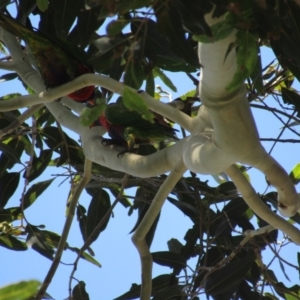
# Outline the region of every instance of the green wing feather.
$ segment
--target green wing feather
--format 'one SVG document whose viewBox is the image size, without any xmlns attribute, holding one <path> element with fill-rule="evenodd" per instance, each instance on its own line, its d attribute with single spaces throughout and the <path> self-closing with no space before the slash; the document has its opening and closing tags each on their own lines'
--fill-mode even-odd
<svg viewBox="0 0 300 300">
<path fill-rule="evenodd" d="M 0 26 L 2 27 L 11 33 L 23 39 L 28 46 L 32 54 L 35 58 L 39 69 L 47 87 L 55 87 L 65 83 L 85 73 L 93 73 L 92 68 L 88 65 L 85 52 L 77 47 L 66 42 L 49 36 L 39 31 L 33 31 L 10 17 L 0 12 Z"/>
<path fill-rule="evenodd" d="M 124 128 L 124 134 L 127 135 L 131 134 L 135 136 L 138 140 L 144 140 L 159 141 L 167 138 L 176 139 L 175 132 L 177 130 L 168 125 L 164 125 L 157 122 L 152 123 L 147 120 L 143 119 L 141 115 L 137 112 L 128 110 L 122 103 L 120 100 L 116 103 L 109 104 L 105 110 L 105 116 L 108 121 L 112 124 Z"/>
</svg>

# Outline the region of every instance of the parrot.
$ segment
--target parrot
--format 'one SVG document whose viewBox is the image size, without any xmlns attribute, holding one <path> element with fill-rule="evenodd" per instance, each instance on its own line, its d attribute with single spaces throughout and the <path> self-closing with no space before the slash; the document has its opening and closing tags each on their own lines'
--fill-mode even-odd
<svg viewBox="0 0 300 300">
<path fill-rule="evenodd" d="M 38 68 L 44 81 L 46 88 L 53 88 L 69 82 L 79 76 L 88 73 L 94 73 L 93 69 L 85 61 L 85 52 L 77 47 L 59 39 L 58 38 L 50 37 L 38 30 L 35 31 L 23 25 L 14 19 L 0 12 L 0 26 L 9 32 L 24 40 L 36 62 Z M 87 102 L 94 98 L 95 86 L 87 86 L 68 95 L 67 96 L 78 102 Z"/>
<path fill-rule="evenodd" d="M 154 114 L 155 118 L 153 123 L 143 118 L 138 112 L 127 109 L 121 101 L 114 103 L 108 104 L 104 111 L 103 111 L 94 125 L 99 125 L 104 127 L 111 139 L 102 139 L 102 144 L 109 145 L 113 144 L 127 147 L 126 149 L 118 153 L 118 157 L 128 152 L 134 152 L 134 146 L 140 144 L 153 144 L 164 140 L 173 141 L 178 140 L 175 133 L 177 130 L 173 128 L 170 124 L 163 120 L 162 115 Z"/>
</svg>

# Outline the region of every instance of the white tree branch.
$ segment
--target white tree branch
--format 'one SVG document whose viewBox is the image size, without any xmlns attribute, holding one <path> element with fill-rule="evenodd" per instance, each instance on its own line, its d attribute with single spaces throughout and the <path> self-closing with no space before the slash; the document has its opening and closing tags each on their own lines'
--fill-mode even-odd
<svg viewBox="0 0 300 300">
<path fill-rule="evenodd" d="M 101 136 L 104 132 L 103 128 L 99 126 L 91 129 L 87 128 L 82 128 L 81 135 L 81 139 L 85 155 L 92 161 L 109 168 L 143 178 L 146 178 L 159 175 L 169 171 L 175 166 L 177 161 L 182 157 L 182 149 L 185 143 L 185 140 L 178 141 L 175 145 L 166 148 L 149 156 L 141 156 L 129 153 L 120 157 L 117 156 L 118 150 L 112 152 L 113 146 L 103 146 L 101 142 Z"/>
<path fill-rule="evenodd" d="M 225 170 L 232 162 L 239 162 L 253 166 L 262 171 L 267 177 L 269 181 L 278 191 L 280 211 L 284 216 L 293 216 L 299 208 L 299 199 L 294 186 L 287 174 L 279 164 L 269 155 L 266 152 L 260 143 L 258 133 L 256 127 L 246 96 L 246 91 L 244 86 L 233 92 L 229 92 L 225 89 L 232 79 L 237 68 L 236 55 L 235 48 L 228 53 L 227 52 L 230 43 L 234 42 L 234 32 L 228 37 L 218 42 L 206 44 L 199 43 L 199 58 L 204 67 L 201 72 L 199 93 L 201 99 L 209 114 L 214 132 L 211 136 L 211 140 L 204 145 L 199 141 L 197 136 L 190 140 L 185 148 L 184 161 L 189 168 L 199 172 L 204 170 L 209 173 L 213 170 L 216 164 L 220 167 L 219 172 Z M 212 19 L 210 14 L 205 17 L 210 25 L 222 20 L 224 18 Z M 209 164 L 206 169 L 202 165 L 205 160 L 214 163 L 212 168 Z M 227 54 L 226 60 L 224 60 L 226 52 Z"/>
<path fill-rule="evenodd" d="M 21 48 L 15 36 L 4 30 L 0 26 L 0 38 L 4 43 L 12 57 L 13 62 L 15 67 L 15 70 L 25 83 L 32 88 L 36 92 L 38 93 L 46 89 L 45 88 L 44 83 L 38 72 L 32 68 L 28 58 L 24 53 Z M 29 105 L 44 103 L 42 102 L 32 103 Z M 19 108 L 27 106 L 26 105 L 22 106 L 19 106 Z"/>
<path fill-rule="evenodd" d="M 203 67 L 200 76 L 200 97 L 203 102 L 202 97 L 210 99 L 211 102 L 216 102 L 224 101 L 231 98 L 237 92 L 229 92 L 225 89 L 231 81 L 237 68 L 236 61 L 235 49 L 227 53 L 229 45 L 235 41 L 235 37 L 236 31 L 234 30 L 227 38 L 213 43 L 199 43 L 198 48 L 198 53 L 200 62 Z M 206 22 L 211 26 L 224 20 L 224 15 L 219 18 L 212 18 L 212 13 L 205 15 Z"/>
<path fill-rule="evenodd" d="M 225 171 L 235 184 L 238 189 L 242 194 L 243 198 L 251 209 L 260 217 L 274 227 L 281 230 L 289 236 L 296 244 L 300 244 L 300 231 L 295 227 L 291 224 L 276 214 L 263 203 L 260 199 L 256 192 L 246 178 L 238 168 L 234 164 Z"/>
<path fill-rule="evenodd" d="M 117 170 L 141 177 L 147 177 L 157 175 L 170 170 L 174 167 L 174 159 L 178 162 L 178 157 L 182 157 L 187 167 L 194 172 L 209 174 L 222 172 L 235 162 L 239 162 L 253 166 L 259 169 L 267 175 L 268 179 L 278 190 L 281 208 L 287 216 L 293 214 L 298 208 L 298 196 L 293 185 L 285 172 L 277 162 L 268 155 L 260 143 L 257 131 L 246 96 L 246 92 L 243 86 L 234 92 L 227 92 L 226 87 L 231 80 L 236 70 L 236 57 L 235 50 L 230 51 L 225 59 L 229 44 L 234 41 L 234 33 L 225 39 L 214 43 L 206 44 L 199 44 L 199 54 L 200 60 L 204 67 L 201 73 L 200 96 L 204 106 L 199 109 L 198 115 L 194 120 L 176 109 L 155 100 L 144 92 L 140 94 L 150 109 L 167 117 L 192 133 L 190 137 L 160 152 L 150 156 L 144 157 L 128 154 L 119 159 L 109 147 L 103 147 L 98 137 L 105 131 L 101 128 L 91 130 L 79 124 L 78 118 L 59 103 L 49 103 L 54 100 L 89 85 L 99 85 L 121 95 L 124 89 L 124 84 L 102 75 L 87 74 L 79 77 L 71 82 L 46 92 L 44 85 L 39 75 L 24 57 L 19 45 L 14 37 L 0 29 L 0 36 L 4 41 L 12 56 L 18 72 L 24 81 L 36 91 L 38 95 L 25 96 L 0 103 L 0 110 L 3 111 L 28 106 L 35 104 L 45 103 L 49 109 L 61 124 L 80 134 L 84 145 L 84 151 L 89 159 L 95 162 Z M 223 18 L 213 20 L 207 15 L 209 25 L 219 21 Z M 81 106 L 74 103 L 77 112 L 81 112 Z"/>
<path fill-rule="evenodd" d="M 10 61 L 0 61 L 0 69 L 11 71 L 15 71 L 16 69 L 14 62 Z"/>
<path fill-rule="evenodd" d="M 152 202 L 150 207 L 132 237 L 132 240 L 138 251 L 140 256 L 142 267 L 142 275 L 141 300 L 146 300 L 150 299 L 152 288 L 152 257 L 148 246 L 146 242 L 145 238 L 152 225 L 159 213 L 168 195 L 182 176 L 186 169 L 181 158 L 176 165 L 159 189 L 154 198 Z"/>
</svg>

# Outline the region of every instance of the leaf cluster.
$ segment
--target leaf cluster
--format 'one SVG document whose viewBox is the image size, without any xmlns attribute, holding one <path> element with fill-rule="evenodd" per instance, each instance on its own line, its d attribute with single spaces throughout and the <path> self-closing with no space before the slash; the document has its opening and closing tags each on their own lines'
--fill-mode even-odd
<svg viewBox="0 0 300 300">
<path fill-rule="evenodd" d="M 236 29 L 236 42 L 229 50 L 236 48 L 239 68 L 228 90 L 233 90 L 246 80 L 250 102 L 258 95 L 281 92 L 284 104 L 292 105 L 300 116 L 300 102 L 298 93 L 291 88 L 293 77 L 300 78 L 299 65 L 299 8 L 295 1 L 265 1 L 266 7 L 261 5 L 264 1 L 207 1 L 168 1 L 141 1 L 69 0 L 63 1 L 23 0 L 19 3 L 17 19 L 22 20 L 32 13 L 40 18 L 38 29 L 48 35 L 67 41 L 72 47 L 86 50 L 89 62 L 95 71 L 124 82 L 128 86 L 139 90 L 144 83 L 147 94 L 155 96 L 155 78 L 160 78 L 171 90 L 176 91 L 176 87 L 163 71 L 194 73 L 200 69 L 196 49 L 197 41 L 209 43 L 225 38 Z M 187 230 L 182 243 L 175 237 L 167 241 L 168 251 L 152 252 L 153 262 L 172 269 L 152 279 L 152 299 L 198 299 L 203 292 L 215 299 L 297 299 L 300 289 L 298 285 L 289 288 L 277 279 L 273 271 L 260 263 L 260 254 L 277 240 L 277 231 L 253 239 L 241 247 L 244 231 L 258 228 L 267 225 L 255 216 L 238 194 L 234 185 L 230 181 L 213 188 L 195 176 L 185 175 L 168 197 L 169 202 L 191 220 L 193 225 Z M 26 218 L 26 209 L 33 206 L 55 179 L 41 179 L 49 167 L 63 167 L 75 187 L 83 171 L 84 157 L 81 145 L 62 129 L 44 106 L 34 114 L 34 127 L 23 121 L 18 128 L 4 137 L 0 143 L 0 246 L 13 251 L 26 251 L 29 245 L 40 254 L 52 260 L 61 237 L 57 233 L 45 229 L 45 225 L 32 224 Z M 79 202 L 76 213 L 79 228 L 84 242 L 97 240 L 109 225 L 112 214 L 113 199 L 122 203 L 131 216 L 136 209 L 138 216 L 134 231 L 145 215 L 158 189 L 165 177 L 160 176 L 146 180 L 130 177 L 125 188 L 136 188 L 132 203 L 122 184 L 123 173 L 93 164 L 93 179 L 86 188 L 90 201 L 86 207 Z M 271 47 L 279 61 L 280 67 L 271 64 L 262 70 L 259 48 L 262 44 Z M 216 5 L 215 16 L 225 15 L 224 22 L 210 28 L 203 16 L 212 9 L 212 4 Z M 6 128 L 22 113 L 18 110 L 0 114 L 0 129 Z M 88 299 L 84 281 L 80 281 L 73 289 L 72 296 L 76 299 Z M 131 289 L 116 299 L 138 299 L 141 285 L 133 284 Z M 146 236 L 147 245 L 151 246 L 160 217 L 159 215 Z M 13 199 L 23 179 L 25 188 L 19 205 L 12 205 Z M 91 248 L 80 256 L 99 267 L 100 263 L 95 260 Z M 152 145 L 141 145 L 138 154 L 145 155 L 157 151 Z M 268 194 L 261 197 L 266 204 L 274 206 L 276 195 Z M 151 113 L 140 103 L 136 110 L 151 120 Z M 1 81 L 15 80 L 17 73 L 9 73 L 0 77 Z M 80 248 L 66 244 L 65 250 L 80 254 Z M 299 171 L 297 167 L 291 175 L 295 183 L 299 182 Z M 109 100 L 111 93 L 102 88 L 100 96 Z M 266 284 L 274 289 L 273 295 L 263 290 Z M 27 284 L 31 290 L 36 289 L 36 282 Z M 1 8 L 5 8 L 9 1 L 0 1 Z M 12 94 L 0 100 L 7 101 L 16 95 Z M 300 218 L 297 214 L 292 220 L 300 224 Z M 135 103 L 126 102 L 131 109 L 135 109 Z M 13 288 L 23 291 L 23 283 Z M 95 33 L 98 29 L 106 34 Z M 85 11 L 85 4 L 91 8 Z"/>
</svg>

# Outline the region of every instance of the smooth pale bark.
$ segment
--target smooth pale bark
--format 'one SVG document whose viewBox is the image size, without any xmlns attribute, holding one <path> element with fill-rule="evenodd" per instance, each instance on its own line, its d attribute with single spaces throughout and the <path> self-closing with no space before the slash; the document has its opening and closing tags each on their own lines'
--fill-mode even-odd
<svg viewBox="0 0 300 300">
<path fill-rule="evenodd" d="M 142 270 L 142 284 L 140 296 L 140 300 L 146 300 L 150 299 L 152 288 L 152 265 L 153 265 L 151 253 L 146 241 L 146 236 L 151 227 L 159 213 L 166 199 L 170 192 L 171 192 L 186 170 L 182 160 L 179 160 L 178 164 L 177 164 L 166 178 L 163 183 L 160 187 L 155 196 L 152 202 L 150 207 L 136 230 L 132 236 L 132 240 L 138 251 L 141 260 Z"/>
<path fill-rule="evenodd" d="M 279 229 L 288 235 L 296 244 L 300 244 L 300 233 L 298 229 L 275 213 L 264 203 L 261 200 L 252 186 L 251 186 L 246 178 L 239 169 L 235 166 L 230 166 L 226 171 L 225 169 L 227 175 L 229 175 L 233 182 L 234 182 L 241 193 L 244 199 L 248 205 L 256 214 L 275 228 Z"/>
<path fill-rule="evenodd" d="M 79 119 L 76 113 L 80 113 L 84 106 L 65 99 L 60 103 L 53 101 L 74 91 L 90 85 L 99 85 L 121 95 L 125 89 L 123 84 L 105 76 L 91 74 L 83 75 L 69 83 L 53 89 L 46 91 L 42 80 L 37 71 L 33 68 L 14 37 L 0 28 L 0 37 L 5 43 L 12 57 L 13 61 L 9 67 L 14 67 L 25 83 L 35 90 L 37 95 L 23 96 L 0 103 L 0 111 L 7 111 L 18 108 L 41 104 L 45 104 L 61 125 L 79 134 L 81 138 L 84 153 L 89 160 L 112 169 L 140 177 L 149 177 L 159 175 L 171 171 L 170 175 L 159 190 L 150 209 L 133 236 L 133 240 L 139 251 L 143 268 L 143 277 L 141 299 L 149 300 L 151 291 L 151 272 L 152 264 L 150 252 L 145 242 L 145 236 L 160 210 L 166 197 L 182 175 L 186 168 L 194 172 L 205 174 L 213 174 L 226 171 L 241 192 L 243 197 L 253 211 L 273 226 L 285 232 L 295 243 L 300 244 L 300 234 L 298 230 L 263 204 L 250 184 L 233 164 L 237 162 L 253 166 L 263 172 L 267 177 L 269 181 L 278 191 L 279 209 L 284 216 L 291 216 L 299 209 L 299 198 L 293 185 L 284 169 L 270 156 L 266 152 L 260 143 L 257 129 L 246 96 L 246 88 L 242 85 L 233 92 L 229 92 L 226 88 L 231 81 L 237 68 L 236 59 L 236 53 L 235 48 L 225 57 L 229 44 L 235 41 L 235 31 L 225 39 L 214 43 L 204 44 L 199 43 L 199 59 L 203 66 L 200 77 L 199 95 L 203 105 L 199 108 L 198 115 L 193 119 L 174 108 L 156 100 L 145 93 L 140 94 L 150 109 L 163 115 L 178 124 L 191 133 L 191 136 L 179 141 L 174 145 L 156 153 L 145 157 L 133 154 L 126 154 L 118 158 L 118 149 L 102 146 L 101 137 L 105 132 L 102 127 L 96 127 L 91 129 L 80 124 Z M 212 19 L 210 14 L 206 16 L 208 24 L 212 25 L 223 18 Z M 75 113 L 67 109 L 63 104 L 74 109 Z"/>
<path fill-rule="evenodd" d="M 44 103 L 62 125 L 81 135 L 84 151 L 88 158 L 99 164 L 140 177 L 148 177 L 158 175 L 171 170 L 182 157 L 186 167 L 195 172 L 203 174 L 210 174 L 222 172 L 235 162 L 239 162 L 253 166 L 265 173 L 270 183 L 274 185 L 278 191 L 281 211 L 288 216 L 294 214 L 298 208 L 298 196 L 292 183 L 286 173 L 278 163 L 266 153 L 260 143 L 257 131 L 246 96 L 246 92 L 243 86 L 233 92 L 228 92 L 226 88 L 236 71 L 236 59 L 235 50 L 232 50 L 224 60 L 228 46 L 235 38 L 233 33 L 224 40 L 208 44 L 199 44 L 199 58 L 204 67 L 201 72 L 200 83 L 200 97 L 204 105 L 199 109 L 198 116 L 193 119 L 171 107 L 155 100 L 145 93 L 140 94 L 149 108 L 169 118 L 191 132 L 191 136 L 153 155 L 142 157 L 132 154 L 126 154 L 119 159 L 111 147 L 102 147 L 100 136 L 104 133 L 103 128 L 90 129 L 80 125 L 77 117 L 60 103 L 52 102 L 56 99 L 88 85 L 101 85 L 118 94 L 122 94 L 124 85 L 105 76 L 89 74 L 80 77 L 69 83 L 46 92 L 39 74 L 31 66 L 28 60 L 24 59 L 24 55 L 14 37 L 0 29 L 0 35 L 6 44 L 12 56 L 17 71 L 25 82 L 40 94 L 20 97 L 0 104 L 0 110 L 5 111 L 16 108 Z M 207 15 L 207 19 L 210 24 L 218 22 L 222 18 L 213 20 Z M 81 110 L 76 102 L 76 112 Z"/>
<path fill-rule="evenodd" d="M 292 182 L 284 170 L 264 149 L 261 145 L 255 123 L 246 96 L 246 91 L 243 85 L 234 92 L 228 92 L 226 88 L 230 82 L 237 68 L 236 61 L 236 52 L 233 48 L 224 61 L 229 44 L 234 41 L 234 32 L 225 39 L 214 43 L 204 44 L 199 43 L 199 58 L 204 67 L 201 71 L 199 93 L 202 101 L 209 114 L 214 132 L 208 142 L 208 146 L 202 144 L 200 140 L 197 144 L 195 137 L 192 143 L 190 153 L 188 148 L 185 148 L 185 155 L 184 160 L 188 167 L 192 168 L 196 161 L 195 171 L 202 172 L 201 163 L 204 158 L 212 161 L 218 154 L 223 156 L 217 159 L 220 163 L 220 167 L 224 172 L 227 161 L 229 166 L 231 161 L 239 162 L 253 166 L 263 172 L 267 177 L 269 181 L 278 191 L 279 211 L 285 216 L 291 216 L 295 214 L 299 208 L 299 197 Z M 210 14 L 205 17 L 210 26 L 223 19 L 212 19 Z"/>
</svg>

